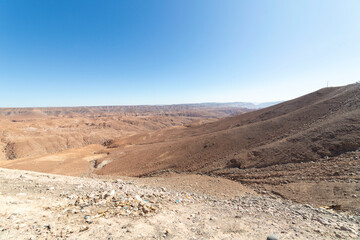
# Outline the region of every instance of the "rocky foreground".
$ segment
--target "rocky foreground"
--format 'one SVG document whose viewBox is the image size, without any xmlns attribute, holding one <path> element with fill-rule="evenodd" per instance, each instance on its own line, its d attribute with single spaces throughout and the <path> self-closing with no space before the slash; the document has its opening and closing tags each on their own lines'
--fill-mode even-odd
<svg viewBox="0 0 360 240">
<path fill-rule="evenodd" d="M 212 194 L 202 194 L 140 184 L 130 179 L 116 180 L 62 176 L 16 170 L 0 169 L 0 239 L 258 239 L 266 239 L 270 235 L 276 235 L 271 239 L 360 239 L 360 217 L 338 213 L 308 205 L 303 205 L 283 200 L 275 196 L 244 193 L 238 196 L 227 199 L 220 198 Z"/>
</svg>

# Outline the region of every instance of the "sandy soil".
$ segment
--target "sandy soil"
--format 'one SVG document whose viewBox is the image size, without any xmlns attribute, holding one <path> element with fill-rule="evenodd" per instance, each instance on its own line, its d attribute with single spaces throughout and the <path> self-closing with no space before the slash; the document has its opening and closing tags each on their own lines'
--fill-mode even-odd
<svg viewBox="0 0 360 240">
<path fill-rule="evenodd" d="M 306 205 L 296 204 L 290 201 L 285 201 L 273 195 L 258 195 L 238 183 L 230 183 L 230 188 L 241 186 L 229 194 L 221 196 L 207 192 L 208 194 L 201 193 L 202 187 L 211 188 L 219 188 L 218 182 L 222 179 L 189 175 L 184 178 L 175 175 L 169 177 L 171 181 L 166 181 L 166 188 L 153 186 L 158 184 L 163 185 L 162 178 L 141 179 L 133 180 L 129 178 L 116 180 L 92 178 L 84 178 L 54 175 L 16 170 L 0 169 L 0 215 L 0 239 L 7 239 L 258 239 L 264 239 L 271 234 L 276 234 L 279 239 L 359 239 L 360 221 L 359 217 L 340 214 Z M 188 188 L 190 182 L 197 186 L 195 193 Z M 179 178 L 178 185 L 174 184 Z M 151 182 L 152 186 L 145 184 Z"/>
</svg>

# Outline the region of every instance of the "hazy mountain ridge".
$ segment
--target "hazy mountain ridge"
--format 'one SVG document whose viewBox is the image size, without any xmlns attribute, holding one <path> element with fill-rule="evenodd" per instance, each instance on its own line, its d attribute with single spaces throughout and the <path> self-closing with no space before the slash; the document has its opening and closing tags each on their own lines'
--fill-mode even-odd
<svg viewBox="0 0 360 240">
<path fill-rule="evenodd" d="M 103 106 L 92 106 L 70 107 L 40 107 L 18 108 L 0 108 L 0 116 L 30 115 L 34 114 L 39 115 L 45 115 L 54 116 L 74 114 L 89 114 L 112 113 L 141 113 L 152 112 L 156 111 L 159 113 L 165 113 L 171 111 L 191 110 L 195 110 L 207 108 L 227 108 L 232 109 L 237 108 L 252 109 L 250 110 L 258 109 L 274 105 L 281 102 L 268 102 L 257 104 L 249 102 L 232 102 L 224 103 L 210 102 L 208 103 L 178 104 L 164 105 L 125 105 Z"/>
</svg>

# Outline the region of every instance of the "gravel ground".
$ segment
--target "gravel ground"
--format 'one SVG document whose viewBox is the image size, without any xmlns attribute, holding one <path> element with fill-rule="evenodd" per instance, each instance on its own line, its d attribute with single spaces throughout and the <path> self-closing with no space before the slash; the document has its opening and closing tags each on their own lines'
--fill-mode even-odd
<svg viewBox="0 0 360 240">
<path fill-rule="evenodd" d="M 306 205 L 297 204 L 290 201 L 286 201 L 274 196 L 258 195 L 244 192 L 238 196 L 226 199 L 217 197 L 213 194 L 209 195 L 183 191 L 173 188 L 156 187 L 144 184 L 139 184 L 128 178 L 113 180 L 105 179 L 73 177 L 39 173 L 17 170 L 0 169 L 0 239 L 258 239 L 266 239 L 271 233 L 282 239 L 360 239 L 360 217 L 348 215 Z"/>
</svg>

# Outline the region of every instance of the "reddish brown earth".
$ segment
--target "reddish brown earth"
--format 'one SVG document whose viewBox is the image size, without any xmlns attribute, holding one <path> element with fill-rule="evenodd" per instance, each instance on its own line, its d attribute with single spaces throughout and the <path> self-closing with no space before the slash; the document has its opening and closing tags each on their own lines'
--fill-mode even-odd
<svg viewBox="0 0 360 240">
<path fill-rule="evenodd" d="M 250 110 L 237 107 L 200 105 L 141 106 L 86 107 L 62 108 L 0 108 L 0 165 L 12 168 L 76 175 L 87 173 L 89 169 L 89 162 L 93 165 L 92 160 L 101 158 L 102 154 L 93 154 L 102 150 L 115 139 L 120 137 L 149 132 L 165 128 L 175 128 L 192 124 L 194 125 L 217 120 L 217 119 L 245 112 Z"/>
</svg>

